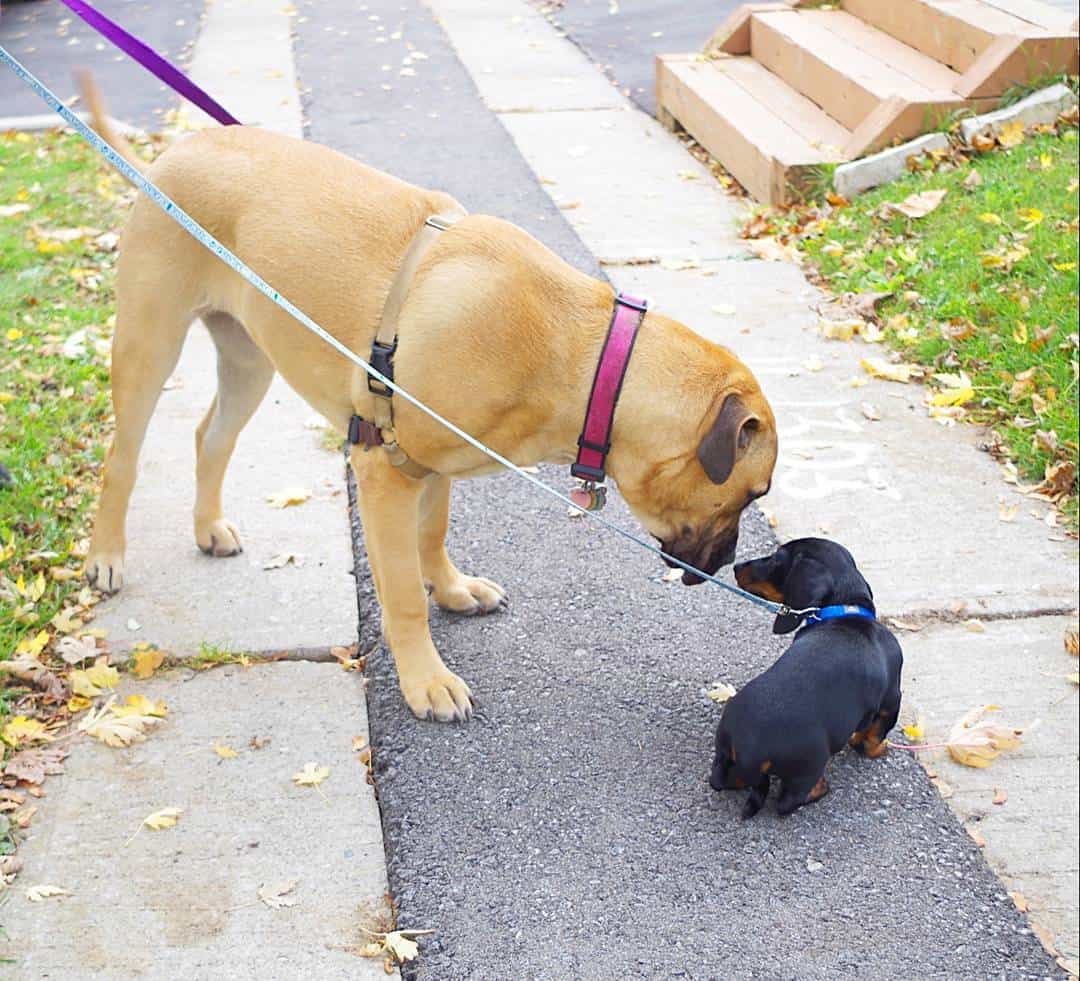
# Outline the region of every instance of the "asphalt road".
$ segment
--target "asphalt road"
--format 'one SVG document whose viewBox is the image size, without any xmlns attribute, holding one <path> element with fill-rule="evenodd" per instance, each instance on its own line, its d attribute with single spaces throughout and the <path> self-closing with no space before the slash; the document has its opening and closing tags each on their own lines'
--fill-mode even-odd
<svg viewBox="0 0 1080 981">
<path fill-rule="evenodd" d="M 731 12 L 741 5 L 741 0 L 714 0 L 708 3 L 696 0 L 567 0 L 557 7 L 541 4 L 556 25 L 617 83 L 619 88 L 643 109 L 655 116 L 655 57 L 659 54 L 697 52 Z"/>
<path fill-rule="evenodd" d="M 177 104 L 177 98 L 152 76 L 92 30 L 58 0 L 4 1 L 0 18 L 0 43 L 65 101 L 77 93 L 71 74 L 75 68 L 90 68 L 103 86 L 110 114 L 131 124 L 149 128 L 159 125 L 163 112 Z M 169 0 L 168 4 L 146 0 L 95 0 L 94 6 L 183 68 L 197 32 L 203 4 L 202 0 Z M 45 114 L 49 108 L 7 69 L 0 69 L 0 117 Z"/>
<path fill-rule="evenodd" d="M 692 589 L 660 582 L 661 567 L 650 557 L 612 540 L 508 476 L 459 485 L 454 502 L 450 550 L 464 570 L 498 579 L 513 597 L 509 613 L 476 620 L 433 614 L 434 637 L 450 666 L 469 680 L 484 709 L 467 727 L 415 722 L 398 693 L 389 652 L 380 646 L 369 661 L 369 710 L 391 885 L 404 927 L 436 929 L 413 976 L 438 981 L 524 979 L 1036 977 L 1058 974 L 975 846 L 907 753 L 869 762 L 844 752 L 830 764 L 831 796 L 783 821 L 770 808 L 751 823 L 738 820 L 741 798 L 713 794 L 706 781 L 718 710 L 703 693 L 715 679 L 741 686 L 783 650 L 763 613 L 707 585 Z M 325 3 L 302 3 L 296 48 L 311 137 L 407 179 L 451 191 L 470 207 L 514 219 L 572 262 L 595 273 L 597 265 L 548 199 L 496 118 L 487 112 L 437 24 L 417 0 L 369 0 L 363 9 L 327 13 Z M 774 543 L 756 511 L 744 520 L 743 554 L 761 553 Z M 361 596 L 373 620 L 370 584 L 361 575 Z M 566 473 L 552 469 L 548 479 L 566 487 Z M 631 522 L 620 502 L 608 510 Z"/>
</svg>

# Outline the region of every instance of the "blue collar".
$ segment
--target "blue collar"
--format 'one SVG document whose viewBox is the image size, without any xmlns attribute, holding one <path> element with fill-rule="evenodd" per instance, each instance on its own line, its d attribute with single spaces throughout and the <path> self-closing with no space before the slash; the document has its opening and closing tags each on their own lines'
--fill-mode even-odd
<svg viewBox="0 0 1080 981">
<path fill-rule="evenodd" d="M 858 619 L 877 620 L 874 612 L 864 607 L 856 605 L 831 605 L 822 608 L 809 615 L 802 626 L 810 626 L 832 620 L 851 619 Z"/>
</svg>

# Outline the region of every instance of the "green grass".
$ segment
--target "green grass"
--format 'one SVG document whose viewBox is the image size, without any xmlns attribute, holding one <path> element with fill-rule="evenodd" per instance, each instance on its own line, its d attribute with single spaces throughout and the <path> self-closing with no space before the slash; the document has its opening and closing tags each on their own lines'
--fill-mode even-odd
<svg viewBox="0 0 1080 981">
<path fill-rule="evenodd" d="M 1059 135 L 1030 136 L 1019 146 L 989 153 L 953 169 L 926 169 L 861 197 L 815 224 L 800 243 L 834 292 L 892 291 L 895 296 L 878 307 L 886 327 L 886 341 L 908 359 L 944 372 L 967 371 L 976 393 L 967 417 L 993 425 L 1025 480 L 1042 481 L 1047 464 L 1077 460 L 1077 133 L 1074 127 Z M 883 202 L 900 202 L 913 193 L 937 189 L 948 190 L 942 205 L 920 220 L 880 215 Z M 1077 510 L 1075 481 L 1064 510 L 1075 528 Z M 1017 376 L 1033 368 L 1029 389 L 1013 397 Z M 942 324 L 962 333 L 970 328 L 967 338 L 950 339 Z M 964 186 L 974 169 L 982 179 L 977 187 Z"/>
<path fill-rule="evenodd" d="M 106 344 L 111 332 L 114 245 L 96 234 L 116 229 L 124 215 L 125 184 L 101 174 L 94 153 L 78 138 L 54 133 L 37 135 L 0 133 L 0 352 L 0 460 L 12 474 L 14 485 L 0 488 L 0 658 L 9 658 L 21 640 L 58 632 L 51 622 L 63 609 L 75 617 L 94 601 L 78 578 L 110 417 Z M 96 230 L 70 241 L 59 241 L 48 233 L 77 228 Z M 0 715 L 18 692 L 9 688 L 0 699 Z M 30 210 L 9 214 L 17 205 L 28 205 Z"/>
</svg>

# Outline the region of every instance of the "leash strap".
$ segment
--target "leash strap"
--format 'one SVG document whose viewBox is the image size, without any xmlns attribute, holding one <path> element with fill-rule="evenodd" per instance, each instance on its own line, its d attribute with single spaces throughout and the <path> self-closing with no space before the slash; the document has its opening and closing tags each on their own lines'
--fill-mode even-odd
<svg viewBox="0 0 1080 981">
<path fill-rule="evenodd" d="M 583 428 L 578 440 L 579 449 L 575 463 L 571 467 L 572 476 L 588 483 L 603 483 L 606 475 L 605 469 L 606 457 L 611 447 L 611 434 L 615 410 L 635 342 L 647 308 L 646 301 L 620 293 L 616 297 L 611 321 L 598 362 L 591 389 Z"/>
<path fill-rule="evenodd" d="M 392 381 L 394 377 L 394 356 L 397 350 L 399 317 L 417 269 L 440 233 L 448 229 L 463 216 L 462 213 L 429 216 L 412 239 L 406 250 L 385 301 L 380 322 L 371 348 L 370 363 L 382 375 Z M 392 464 L 410 477 L 421 478 L 433 471 L 410 459 L 398 443 L 393 424 L 393 389 L 380 382 L 375 376 L 367 374 L 368 391 L 374 396 L 373 421 L 368 421 L 355 414 L 350 421 L 349 439 L 353 444 L 362 443 L 368 448 L 380 445 L 385 449 Z"/>
<path fill-rule="evenodd" d="M 403 389 L 343 344 L 277 291 L 197 222 L 69 109 L 55 94 L 21 64 L 7 49 L 0 45 L 0 59 L 76 132 L 119 173 L 197 241 L 240 275 L 243 279 L 345 358 L 468 444 L 576 513 L 580 512 L 623 539 L 693 574 L 774 614 L 788 611 L 783 605 L 756 596 L 701 570 L 653 545 L 595 511 L 590 511 L 478 440 Z"/>
<path fill-rule="evenodd" d="M 223 125 L 238 125 L 239 121 L 184 74 L 150 47 L 83 0 L 61 0 L 71 11 L 176 92 Z"/>
</svg>

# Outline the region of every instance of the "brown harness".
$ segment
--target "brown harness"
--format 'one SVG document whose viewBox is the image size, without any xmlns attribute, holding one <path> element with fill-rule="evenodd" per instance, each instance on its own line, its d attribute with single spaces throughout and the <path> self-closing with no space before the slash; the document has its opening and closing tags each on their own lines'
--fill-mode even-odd
<svg viewBox="0 0 1080 981">
<path fill-rule="evenodd" d="M 384 304 L 381 318 L 371 349 L 369 364 L 390 381 L 394 380 L 393 361 L 398 341 L 398 320 L 417 269 L 440 233 L 447 230 L 465 214 L 435 215 L 429 217 L 414 236 L 405 252 Z M 392 464 L 409 477 L 422 478 L 433 472 L 412 460 L 401 447 L 394 432 L 392 390 L 372 376 L 367 375 L 367 388 L 374 398 L 371 420 L 355 414 L 350 419 L 348 437 L 350 444 L 364 444 L 366 451 L 376 446 L 382 446 Z"/>
</svg>

